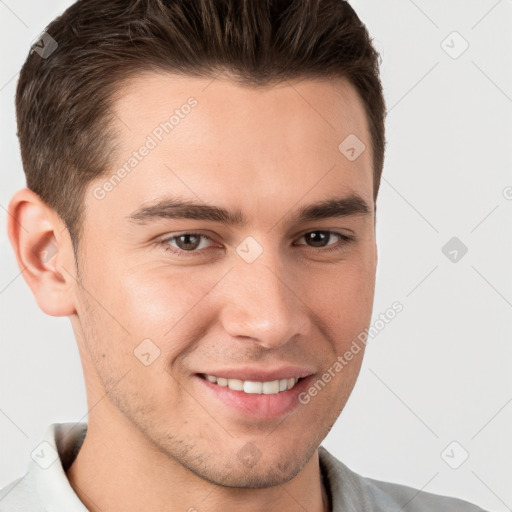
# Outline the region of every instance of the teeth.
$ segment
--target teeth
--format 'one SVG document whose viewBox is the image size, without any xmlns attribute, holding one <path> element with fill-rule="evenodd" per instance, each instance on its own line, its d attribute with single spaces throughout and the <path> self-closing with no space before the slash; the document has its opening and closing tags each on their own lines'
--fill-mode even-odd
<svg viewBox="0 0 512 512">
<path fill-rule="evenodd" d="M 242 380 L 234 379 L 229 379 L 228 382 L 228 387 L 233 390 L 238 391 L 243 391 L 244 387 L 244 383 Z"/>
<path fill-rule="evenodd" d="M 242 391 L 249 394 L 276 394 L 293 388 L 298 381 L 297 378 L 282 379 L 264 382 L 244 381 L 237 379 L 229 379 L 218 377 L 211 375 L 204 375 L 205 379 L 210 382 L 223 387 L 228 387 L 233 390 L 238 391 Z"/>
<path fill-rule="evenodd" d="M 263 389 L 263 382 L 244 381 L 243 387 L 243 391 L 246 393 L 253 394 L 261 394 Z"/>
<path fill-rule="evenodd" d="M 275 394 L 279 392 L 279 380 L 274 380 L 276 381 L 264 382 L 262 386 L 263 394 Z"/>
</svg>

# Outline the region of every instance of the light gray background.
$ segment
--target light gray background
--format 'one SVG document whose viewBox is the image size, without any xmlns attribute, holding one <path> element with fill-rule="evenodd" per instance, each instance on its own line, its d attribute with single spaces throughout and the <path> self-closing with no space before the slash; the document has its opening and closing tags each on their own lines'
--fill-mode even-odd
<svg viewBox="0 0 512 512">
<path fill-rule="evenodd" d="M 405 309 L 370 342 L 359 380 L 346 409 L 323 444 L 355 471 L 374 478 L 403 483 L 435 493 L 458 496 L 493 511 L 512 510 L 511 464 L 512 376 L 511 368 L 512 308 L 512 0 L 352 0 L 352 4 L 369 29 L 382 59 L 382 77 L 389 112 L 387 122 L 388 147 L 377 211 L 379 255 L 374 320 L 398 299 Z M 14 97 L 18 72 L 33 41 L 46 25 L 72 2 L 63 1 L 0 0 L 2 59 L 0 86 L 2 172 L 0 198 L 0 297 L 1 307 L 0 488 L 24 472 L 29 457 L 49 422 L 86 420 L 87 408 L 80 364 L 69 320 L 43 315 L 18 269 L 6 235 L 6 208 L 12 193 L 25 185 L 15 132 Z M 457 469 L 450 468 L 440 454 L 454 440 L 470 454 L 468 460 Z M 469 248 L 467 254 L 454 264 L 440 250 L 455 235 Z M 470 47 L 456 59 L 464 41 L 451 32 L 457 31 Z M 454 449 L 451 462 L 460 457 L 460 448 Z"/>
</svg>

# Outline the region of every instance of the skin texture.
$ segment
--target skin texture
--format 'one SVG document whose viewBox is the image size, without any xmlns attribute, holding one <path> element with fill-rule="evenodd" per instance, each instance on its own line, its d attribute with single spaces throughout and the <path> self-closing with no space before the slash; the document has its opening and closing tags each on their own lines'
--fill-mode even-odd
<svg viewBox="0 0 512 512">
<path fill-rule="evenodd" d="M 88 187 L 77 274 L 70 238 L 60 218 L 26 188 L 11 199 L 9 235 L 23 273 L 41 309 L 52 316 L 69 316 L 78 343 L 87 391 L 90 423 L 84 445 L 67 474 L 71 484 L 88 509 L 95 511 L 185 510 L 216 511 L 325 510 L 328 506 L 320 475 L 317 449 L 343 408 L 358 377 L 363 350 L 310 402 L 276 418 L 252 418 L 224 404 L 206 390 L 196 374 L 223 368 L 271 368 L 288 365 L 307 368 L 318 377 L 348 350 L 353 339 L 370 324 L 377 260 L 374 213 L 372 155 L 363 105 L 352 86 L 343 80 L 298 80 L 264 88 L 244 88 L 227 79 L 202 79 L 161 74 L 139 75 L 123 88 L 115 107 L 118 146 L 112 168 Z M 215 220 L 161 219 L 142 225 L 125 219 L 137 209 L 169 194 L 202 203 L 240 210 L 248 219 L 246 226 L 229 226 Z M 144 143 L 148 135 L 192 96 L 198 104 L 101 200 L 93 194 Z M 360 195 L 370 206 L 369 214 L 317 220 L 298 224 L 292 216 L 301 206 L 352 193 Z M 172 254 L 161 242 L 167 236 L 199 231 L 209 236 L 194 253 Z M 348 243 L 333 235 L 326 245 L 340 249 L 329 253 L 303 236 L 314 231 L 334 231 L 356 237 Z M 337 147 L 351 133 L 366 144 L 366 150 L 354 162 L 346 158 Z M 253 263 L 247 263 L 235 249 L 250 235 L 264 251 Z M 142 364 L 133 351 L 147 338 L 159 349 L 159 356 L 149 365 Z M 247 448 L 258 455 L 256 463 L 247 466 L 238 453 Z M 177 240 L 166 244 L 179 251 Z"/>
</svg>

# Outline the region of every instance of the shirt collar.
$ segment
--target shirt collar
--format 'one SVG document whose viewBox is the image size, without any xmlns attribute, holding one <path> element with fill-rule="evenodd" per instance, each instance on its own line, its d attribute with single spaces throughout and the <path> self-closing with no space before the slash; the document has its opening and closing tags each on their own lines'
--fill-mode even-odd
<svg viewBox="0 0 512 512">
<path fill-rule="evenodd" d="M 321 445 L 318 450 L 319 454 L 320 467 L 323 481 L 330 498 L 331 512 L 358 512 L 375 509 L 370 507 L 366 494 L 362 487 L 360 477 L 352 471 L 330 453 Z"/>
<path fill-rule="evenodd" d="M 69 467 L 82 444 L 87 427 L 87 423 L 54 423 L 48 427 L 41 441 L 32 452 L 27 476 L 31 479 L 45 510 L 49 512 L 89 512 L 81 501 L 70 484 L 64 469 Z"/>
</svg>

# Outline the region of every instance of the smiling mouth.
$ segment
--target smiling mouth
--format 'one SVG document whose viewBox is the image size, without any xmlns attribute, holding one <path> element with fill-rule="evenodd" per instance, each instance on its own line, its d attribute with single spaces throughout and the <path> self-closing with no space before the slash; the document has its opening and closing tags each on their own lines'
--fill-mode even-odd
<svg viewBox="0 0 512 512">
<path fill-rule="evenodd" d="M 281 379 L 263 382 L 253 381 L 245 381 L 237 379 L 231 379 L 219 377 L 213 375 L 199 374 L 200 377 L 213 384 L 223 387 L 227 387 L 234 391 L 239 391 L 248 394 L 260 394 L 273 395 L 290 390 L 302 379 L 296 378 Z"/>
</svg>

